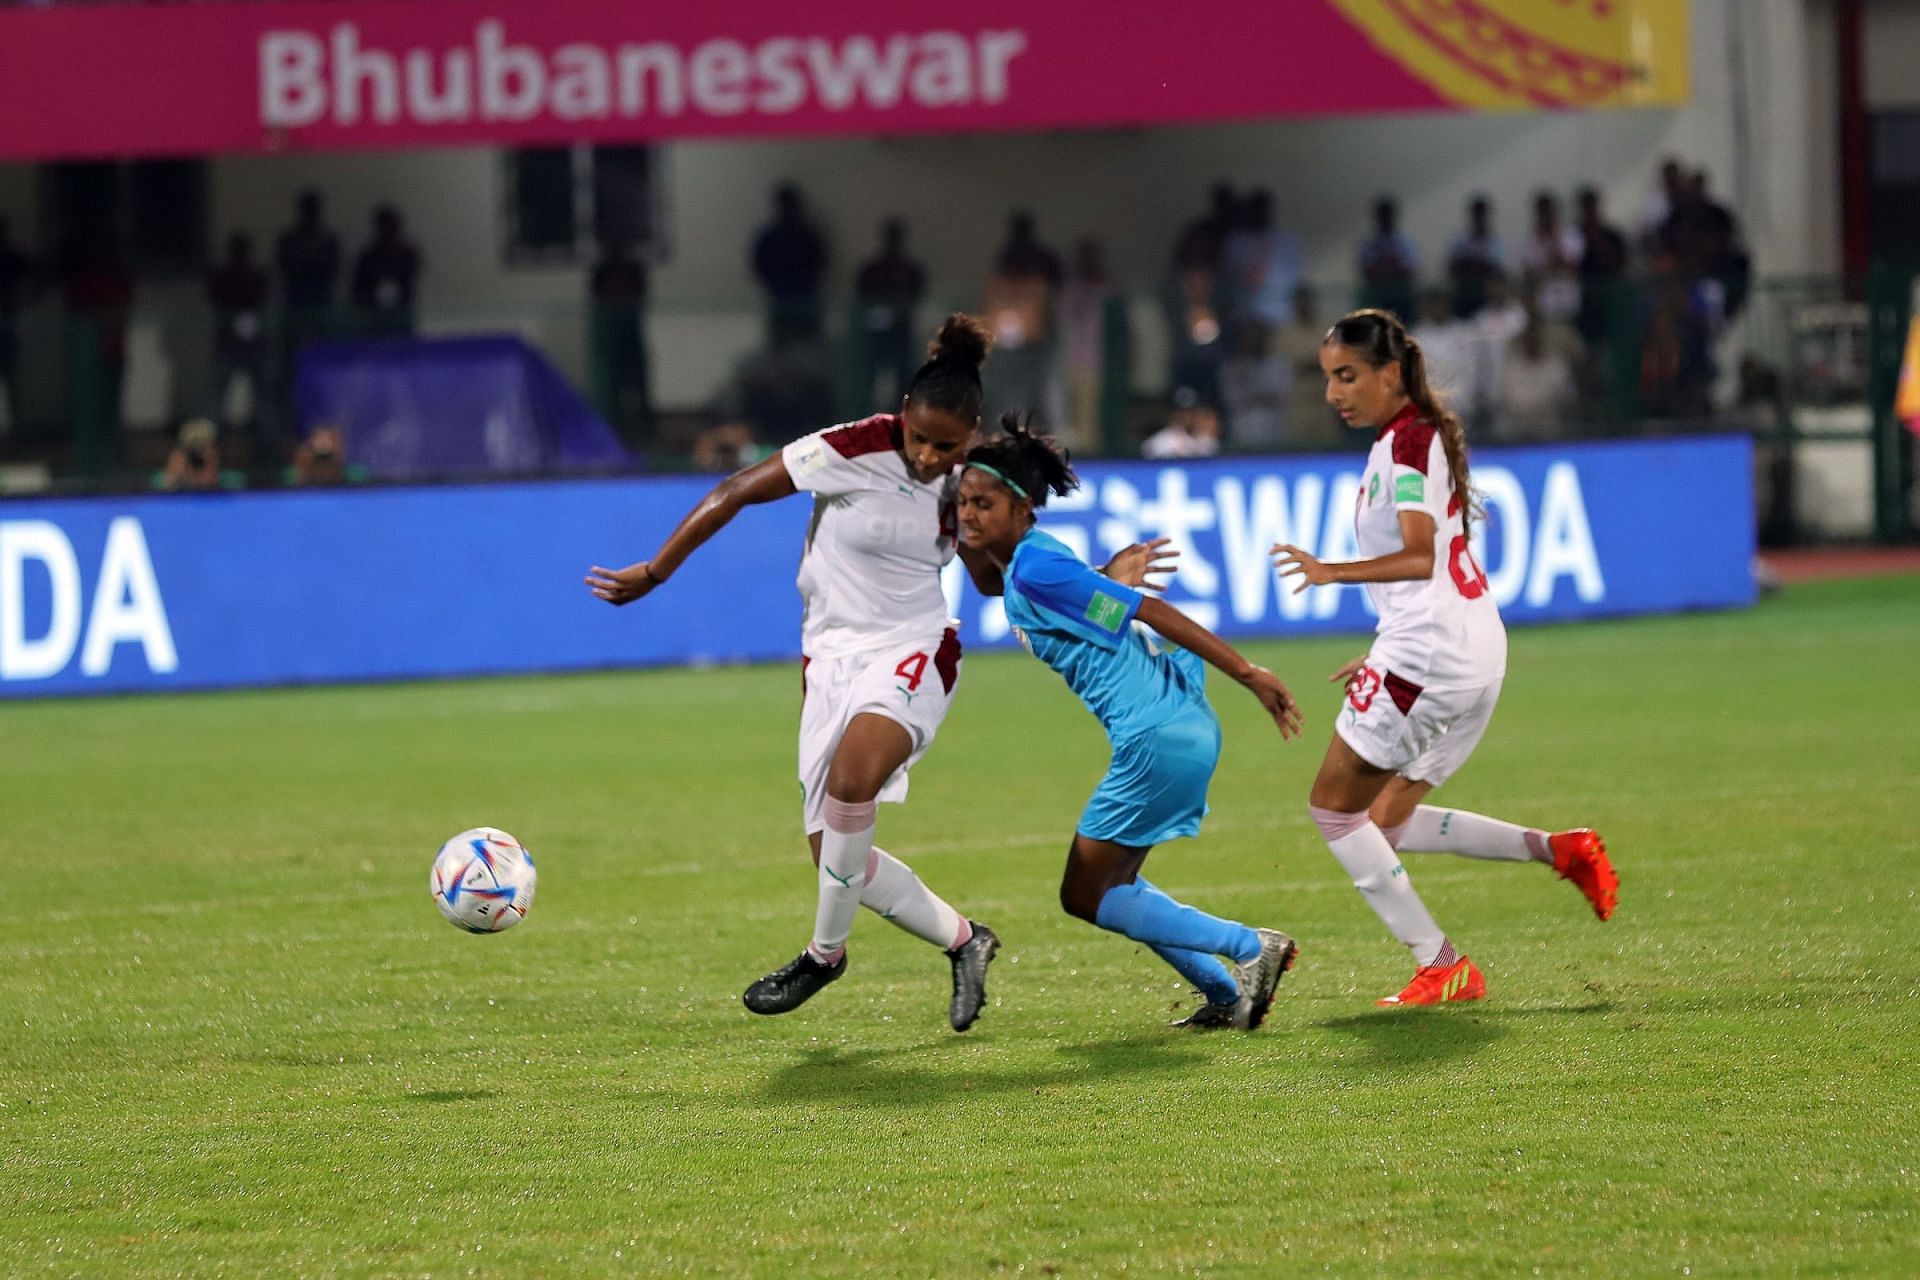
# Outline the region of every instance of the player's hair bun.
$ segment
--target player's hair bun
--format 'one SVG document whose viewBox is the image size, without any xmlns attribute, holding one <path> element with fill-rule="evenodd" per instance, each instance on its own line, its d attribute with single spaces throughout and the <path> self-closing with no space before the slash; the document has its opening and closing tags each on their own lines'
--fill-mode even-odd
<svg viewBox="0 0 1920 1280">
<path fill-rule="evenodd" d="M 928 348 L 928 361 L 953 362 L 975 370 L 984 363 L 991 340 L 987 330 L 976 318 L 960 313 L 953 313 L 945 321 Z"/>
</svg>

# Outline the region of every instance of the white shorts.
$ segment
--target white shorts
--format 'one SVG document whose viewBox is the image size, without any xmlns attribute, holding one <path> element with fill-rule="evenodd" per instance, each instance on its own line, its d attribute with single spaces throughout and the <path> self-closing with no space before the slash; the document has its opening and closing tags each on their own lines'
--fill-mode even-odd
<svg viewBox="0 0 1920 1280">
<path fill-rule="evenodd" d="M 1463 766 L 1483 736 L 1497 703 L 1502 681 L 1498 679 L 1480 687 L 1459 689 L 1424 689 L 1369 663 L 1347 684 L 1347 701 L 1336 722 L 1336 732 L 1358 755 L 1374 766 L 1438 787 Z"/>
<path fill-rule="evenodd" d="M 904 726 L 912 740 L 911 755 L 879 791 L 879 802 L 902 803 L 908 794 L 908 772 L 930 746 L 957 690 L 962 650 L 954 629 L 928 641 L 846 658 L 803 659 L 803 689 L 798 758 L 806 834 L 823 831 L 828 771 L 846 728 L 856 715 L 873 712 Z"/>
</svg>

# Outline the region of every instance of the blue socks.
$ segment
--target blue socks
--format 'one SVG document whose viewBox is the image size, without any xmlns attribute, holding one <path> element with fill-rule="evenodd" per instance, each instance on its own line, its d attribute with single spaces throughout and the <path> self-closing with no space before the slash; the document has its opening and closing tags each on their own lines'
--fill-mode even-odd
<svg viewBox="0 0 1920 1280">
<path fill-rule="evenodd" d="M 1148 945 L 1151 949 L 1197 989 L 1211 1004 L 1233 1004 L 1239 995 L 1237 983 L 1228 969 L 1216 956 L 1182 949 Z"/>
<path fill-rule="evenodd" d="M 1260 938 L 1250 927 L 1218 918 L 1176 901 L 1141 877 L 1133 883 L 1114 887 L 1103 896 L 1095 916 L 1098 926 L 1149 946 L 1215 1003 L 1231 1002 L 1237 990 L 1232 977 L 1216 957 L 1223 955 L 1238 961 L 1252 960 L 1260 953 Z"/>
</svg>

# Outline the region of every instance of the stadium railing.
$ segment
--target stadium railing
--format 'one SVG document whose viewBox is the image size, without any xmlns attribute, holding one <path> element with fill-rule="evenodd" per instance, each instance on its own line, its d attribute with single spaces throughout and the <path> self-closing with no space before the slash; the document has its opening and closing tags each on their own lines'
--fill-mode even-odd
<svg viewBox="0 0 1920 1280">
<path fill-rule="evenodd" d="M 1650 335 L 1662 324 L 1654 282 L 1628 280 L 1590 307 L 1605 322 L 1579 373 L 1580 396 L 1563 418 L 1516 428 L 1483 414 L 1472 424 L 1482 438 L 1523 441 L 1729 430 L 1751 431 L 1761 446 L 1762 521 L 1776 541 L 1822 535 L 1903 538 L 1914 532 L 1912 445 L 1891 407 L 1913 307 L 1914 271 L 1882 266 L 1861 283 L 1834 276 L 1759 279 L 1724 317 L 1709 302 L 1698 317 L 1702 383 L 1680 396 L 1659 396 L 1661 363 Z M 213 312 L 190 284 L 141 289 L 124 323 L 68 313 L 56 302 L 40 300 L 11 321 L 17 376 L 0 403 L 0 492 L 82 492 L 147 488 L 180 421 L 203 416 L 222 423 L 226 457 L 255 484 L 277 483 L 300 424 L 292 402 L 291 377 L 300 339 L 365 336 L 368 322 L 350 310 L 294 319 L 270 310 L 242 392 L 222 372 Z M 686 470 L 711 461 L 700 434 L 716 424 L 744 421 L 765 446 L 813 424 L 869 413 L 895 393 L 856 299 L 829 299 L 818 340 L 770 353 L 765 309 L 756 298 L 624 308 L 571 303 L 422 304 L 411 330 L 424 337 L 508 332 L 538 347 L 655 470 Z M 1165 423 L 1175 375 L 1174 344 L 1163 294 L 1142 291 L 1111 298 L 1101 319 L 1098 431 L 1079 442 L 1084 454 L 1132 456 L 1144 435 Z M 910 339 L 915 353 L 941 314 L 967 305 L 931 299 L 921 306 Z M 1350 287 L 1320 288 L 1324 311 L 1358 298 Z M 1037 408 L 1044 418 L 1065 402 L 1057 377 Z M 1807 519 L 1807 507 L 1855 507 L 1836 519 Z M 1836 474 L 1818 494 L 1800 492 L 1810 478 Z"/>
</svg>

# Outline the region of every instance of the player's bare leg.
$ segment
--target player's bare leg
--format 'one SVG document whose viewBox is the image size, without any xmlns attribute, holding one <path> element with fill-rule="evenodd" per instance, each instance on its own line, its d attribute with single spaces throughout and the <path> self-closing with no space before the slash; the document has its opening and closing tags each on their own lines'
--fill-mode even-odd
<svg viewBox="0 0 1920 1280">
<path fill-rule="evenodd" d="M 1381 799 L 1394 775 L 1367 762 L 1335 733 L 1310 795 L 1310 812 L 1331 849 L 1369 905 L 1395 935 L 1412 952 L 1418 968 L 1413 982 L 1398 995 L 1382 999 L 1381 1004 L 1432 1003 L 1441 1000 L 1475 999 L 1484 993 L 1484 982 L 1470 960 L 1456 949 L 1416 893 L 1390 841 L 1373 819 L 1372 808 Z"/>
<path fill-rule="evenodd" d="M 864 905 L 908 932 L 940 947 L 948 954 L 954 980 L 949 1022 L 958 1031 L 972 1026 L 984 1004 L 986 971 L 1000 944 L 990 928 L 970 921 L 931 891 L 908 866 L 872 843 L 879 792 L 912 754 L 912 738 L 900 724 L 884 715 L 864 714 L 853 717 L 834 755 L 827 778 L 827 830 L 809 836 L 813 859 L 820 872 L 815 934 L 803 956 L 761 982 L 781 991 L 767 990 L 760 1003 L 785 1006 L 756 1011 L 783 1012 L 798 1005 L 845 970 L 845 942 L 858 906 Z M 787 981 L 774 982 L 794 969 Z"/>
<path fill-rule="evenodd" d="M 1148 851 L 1075 834 L 1060 889 L 1061 907 L 1073 916 L 1145 944 L 1196 987 L 1207 1001 L 1200 1011 L 1176 1024 L 1205 1029 L 1228 1027 L 1251 1029 L 1260 1025 L 1271 1006 L 1277 985 L 1298 954 L 1292 939 L 1277 930 L 1255 929 L 1213 916 L 1175 900 L 1139 875 Z M 1236 961 L 1231 971 L 1218 957 L 1225 955 Z"/>
</svg>

